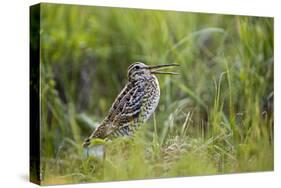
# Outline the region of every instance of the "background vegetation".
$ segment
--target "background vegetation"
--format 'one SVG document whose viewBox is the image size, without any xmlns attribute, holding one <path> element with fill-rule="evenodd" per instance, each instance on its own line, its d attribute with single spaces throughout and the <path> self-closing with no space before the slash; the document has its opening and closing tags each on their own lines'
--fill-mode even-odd
<svg viewBox="0 0 281 188">
<path fill-rule="evenodd" d="M 262 171 L 273 170 L 273 18 L 266 18 L 179 12 L 64 5 L 41 4 L 41 138 L 41 159 L 43 184 L 54 184 L 151 178 Z M 178 71 L 181 76 L 159 76 L 161 88 L 161 100 L 153 117 L 140 129 L 132 140 L 118 139 L 106 144 L 106 156 L 104 160 L 85 156 L 82 146 L 82 142 L 106 115 L 113 101 L 126 82 L 127 67 L 136 60 L 151 64 L 176 63 L 181 65 Z"/>
</svg>

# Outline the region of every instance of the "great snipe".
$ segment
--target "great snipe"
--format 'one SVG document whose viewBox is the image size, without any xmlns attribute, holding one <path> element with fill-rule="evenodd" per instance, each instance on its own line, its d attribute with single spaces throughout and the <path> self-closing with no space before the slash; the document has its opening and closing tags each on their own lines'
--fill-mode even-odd
<svg viewBox="0 0 281 188">
<path fill-rule="evenodd" d="M 173 72 L 162 72 L 161 69 L 173 66 L 179 66 L 176 64 L 168 64 L 152 66 L 145 65 L 144 63 L 138 62 L 133 64 L 128 67 L 128 82 L 124 88 L 115 100 L 109 111 L 108 115 L 90 136 L 84 141 L 83 146 L 86 147 L 90 144 L 91 140 L 97 138 L 103 139 L 108 138 L 112 138 L 120 136 L 131 136 L 138 125 L 144 122 L 152 115 L 158 104 L 160 97 L 160 92 L 159 83 L 157 78 L 154 74 L 168 74 L 173 75 L 178 74 Z"/>
</svg>

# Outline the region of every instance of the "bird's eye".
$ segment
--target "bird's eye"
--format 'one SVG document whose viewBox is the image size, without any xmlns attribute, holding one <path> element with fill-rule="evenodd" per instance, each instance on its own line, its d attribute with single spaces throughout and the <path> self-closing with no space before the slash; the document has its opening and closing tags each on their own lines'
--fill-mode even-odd
<svg viewBox="0 0 281 188">
<path fill-rule="evenodd" d="M 136 71 L 137 70 L 140 69 L 140 66 L 136 65 L 138 66 L 135 66 Z"/>
</svg>

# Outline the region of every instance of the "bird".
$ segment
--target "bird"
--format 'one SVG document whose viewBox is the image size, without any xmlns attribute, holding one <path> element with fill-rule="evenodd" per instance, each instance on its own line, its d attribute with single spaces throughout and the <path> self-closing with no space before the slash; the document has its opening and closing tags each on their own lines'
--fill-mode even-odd
<svg viewBox="0 0 281 188">
<path fill-rule="evenodd" d="M 127 70 L 127 83 L 118 96 L 117 96 L 104 120 L 99 124 L 89 137 L 84 140 L 83 147 L 86 148 L 90 145 L 92 140 L 97 139 L 110 139 L 127 136 L 131 137 L 139 126 L 148 120 L 155 110 L 158 105 L 160 97 L 160 88 L 158 78 L 154 75 L 158 74 L 179 75 L 175 72 L 167 72 L 162 70 L 169 67 L 180 66 L 176 64 L 147 65 L 141 62 L 137 62 L 130 65 Z"/>
</svg>

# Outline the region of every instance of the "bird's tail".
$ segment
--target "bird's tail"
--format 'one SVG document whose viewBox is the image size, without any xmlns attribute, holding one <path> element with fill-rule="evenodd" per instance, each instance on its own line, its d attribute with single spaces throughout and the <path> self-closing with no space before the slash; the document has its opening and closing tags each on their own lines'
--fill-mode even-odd
<svg viewBox="0 0 281 188">
<path fill-rule="evenodd" d="M 101 124 L 100 124 L 92 134 L 86 139 L 84 141 L 82 145 L 85 149 L 86 148 L 90 145 L 92 140 L 95 139 L 104 139 L 106 134 L 106 125 L 107 124 L 103 123 Z"/>
<path fill-rule="evenodd" d="M 85 149 L 86 148 L 90 145 L 92 138 L 91 136 L 93 136 L 91 135 L 90 137 L 86 138 L 83 143 L 82 145 Z"/>
</svg>

